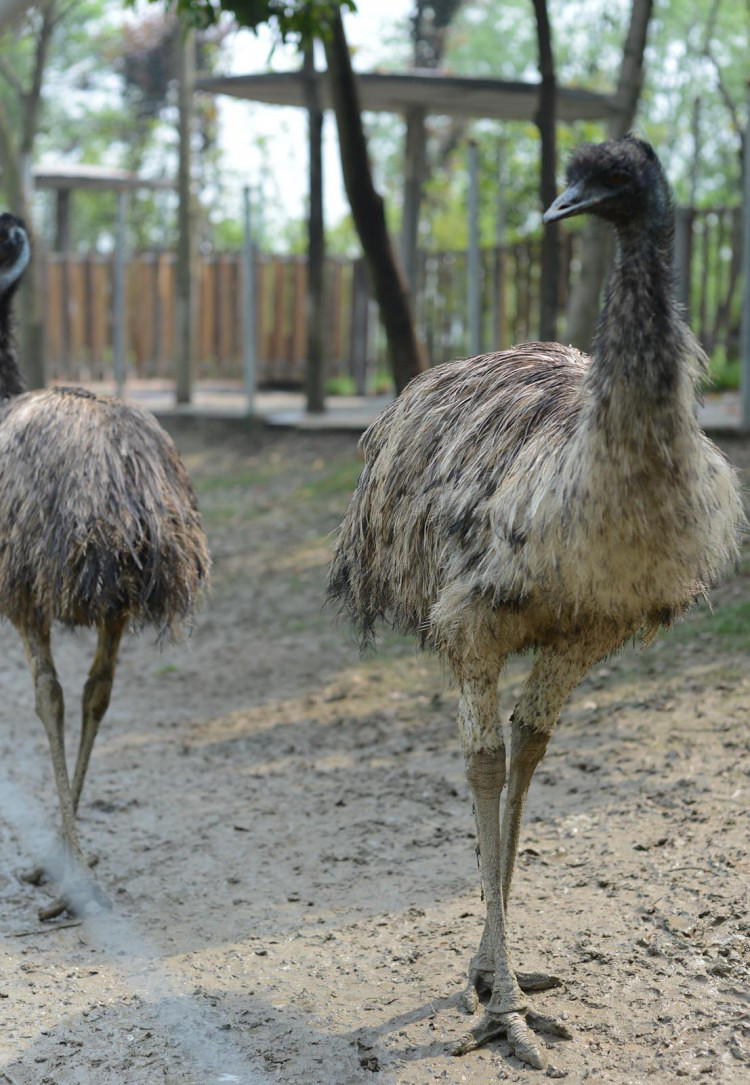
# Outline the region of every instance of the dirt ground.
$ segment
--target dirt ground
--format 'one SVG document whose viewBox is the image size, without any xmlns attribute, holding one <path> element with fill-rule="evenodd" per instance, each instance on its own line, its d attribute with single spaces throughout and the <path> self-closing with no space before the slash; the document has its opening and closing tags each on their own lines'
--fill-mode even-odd
<svg viewBox="0 0 750 1085">
<path fill-rule="evenodd" d="M 359 469 L 353 437 L 269 432 L 241 434 L 215 429 L 177 433 L 196 482 L 215 561 L 214 592 L 189 643 L 158 649 L 148 636 L 127 639 L 112 704 L 95 749 L 80 816 L 84 846 L 99 857 L 97 877 L 114 902 L 114 912 L 99 922 L 40 924 L 35 915 L 46 894 L 17 877 L 39 855 L 39 825 L 54 829 L 58 815 L 45 739 L 36 717 L 21 648 L 11 627 L 0 628 L 0 1021 L 0 1080 L 16 1085 L 201 1085 L 224 1082 L 330 1085 L 530 1082 L 544 1077 L 512 1059 L 503 1041 L 458 1060 L 448 1050 L 470 1023 L 457 1002 L 483 924 L 473 823 L 455 722 L 456 696 L 433 659 L 391 634 L 367 657 L 320 606 L 331 539 Z M 616 1085 L 685 1080 L 737 1083 L 750 1081 L 750 954 L 748 950 L 748 799 L 750 792 L 750 563 L 713 601 L 647 650 L 633 648 L 594 670 L 572 697 L 530 792 L 510 915 L 518 966 L 548 968 L 564 978 L 563 988 L 533 997 L 539 1008 L 566 1017 L 575 1039 L 548 1042 L 549 1076 Z M 76 740 L 79 695 L 92 649 L 90 635 L 59 636 L 57 654 L 69 704 L 71 750 Z M 529 660 L 517 660 L 502 678 L 502 700 L 509 715 Z M 726 448 L 739 467 L 750 466 L 750 447 L 737 443 Z"/>
</svg>

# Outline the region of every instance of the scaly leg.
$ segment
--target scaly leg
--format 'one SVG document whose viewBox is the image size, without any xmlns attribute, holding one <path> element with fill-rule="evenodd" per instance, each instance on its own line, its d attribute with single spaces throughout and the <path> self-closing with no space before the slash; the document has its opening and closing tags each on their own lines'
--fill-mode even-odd
<svg viewBox="0 0 750 1085">
<path fill-rule="evenodd" d="M 459 724 L 466 757 L 466 774 L 473 796 L 477 825 L 483 885 L 486 904 L 486 947 L 489 951 L 493 977 L 491 996 L 484 1019 L 453 1051 L 460 1055 L 499 1034 L 506 1035 L 516 1056 L 534 1067 L 542 1068 L 544 1060 L 532 1032 L 526 1024 L 527 1004 L 516 979 L 509 953 L 503 897 L 499 811 L 501 795 L 505 781 L 505 752 L 497 708 L 497 684 L 500 662 L 476 661 L 464 668 L 461 678 L 461 699 L 459 711 Z"/>
<path fill-rule="evenodd" d="M 80 912 L 86 910 L 93 900 L 98 906 L 102 901 L 101 893 L 85 873 L 86 868 L 79 841 L 65 757 L 64 738 L 64 705 L 63 692 L 57 676 L 51 652 L 49 627 L 18 628 L 24 645 L 35 688 L 35 709 L 47 733 L 61 814 L 64 849 L 63 859 L 55 873 L 62 880 L 64 898 L 38 913 L 42 919 L 52 918 L 67 908 Z"/>
<path fill-rule="evenodd" d="M 557 721 L 560 709 L 570 693 L 590 667 L 606 652 L 607 646 L 578 643 L 566 648 L 541 648 L 513 715 L 511 755 L 507 793 L 501 831 L 499 872 L 501 881 L 501 899 L 506 909 L 516 856 L 521 820 L 528 790 L 534 771 L 544 755 L 549 737 Z M 472 976 L 475 988 L 493 978 L 493 994 L 485 1019 L 479 1027 L 468 1035 L 458 1049 L 462 1053 L 505 1033 L 511 1036 L 507 1023 L 493 1008 L 497 976 L 492 977 L 486 968 L 476 967 Z M 562 1036 L 569 1036 L 568 1029 L 549 1018 L 527 1012 L 526 1020 L 530 1026 Z M 556 986 L 555 977 L 529 976 L 528 989 Z M 516 1053 L 532 1065 L 541 1067 L 541 1055 L 531 1041 L 528 1058 L 516 1048 Z M 481 952 L 493 941 L 488 919 L 477 959 L 479 965 L 486 964 Z"/>
<path fill-rule="evenodd" d="M 549 738 L 559 719 L 559 714 L 567 698 L 589 670 L 607 651 L 607 645 L 578 642 L 564 648 L 542 648 L 538 651 L 532 669 L 512 716 L 511 758 L 507 798 L 502 821 L 502 873 L 504 898 L 507 906 L 517 852 L 521 821 L 533 773 L 545 754 Z"/>
<path fill-rule="evenodd" d="M 109 706 L 112 687 L 120 642 L 127 623 L 125 619 L 119 618 L 99 628 L 97 650 L 84 688 L 82 700 L 82 720 L 80 740 L 71 789 L 74 813 L 77 809 L 90 757 L 100 724 Z"/>
</svg>

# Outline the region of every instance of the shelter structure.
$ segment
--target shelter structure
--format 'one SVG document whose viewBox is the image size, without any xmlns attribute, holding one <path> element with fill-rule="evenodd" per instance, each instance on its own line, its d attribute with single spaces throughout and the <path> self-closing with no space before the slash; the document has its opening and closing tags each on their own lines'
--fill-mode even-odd
<svg viewBox="0 0 750 1085">
<path fill-rule="evenodd" d="M 113 346 L 115 383 L 118 396 L 122 396 L 126 371 L 125 312 L 125 284 L 126 234 L 129 194 L 137 190 L 174 190 L 175 184 L 167 179 L 145 178 L 138 174 L 125 170 L 90 164 L 74 164 L 62 163 L 33 170 L 34 189 L 53 191 L 56 197 L 55 238 L 55 251 L 68 252 L 71 247 L 72 198 L 75 191 L 115 192 L 117 196 L 117 209 L 114 254 L 113 312 Z"/>
<path fill-rule="evenodd" d="M 425 121 L 428 114 L 469 119 L 490 119 L 510 121 L 535 121 L 539 110 L 540 84 L 461 76 L 430 69 L 396 73 L 369 72 L 357 74 L 362 111 L 388 112 L 402 115 L 406 122 L 404 181 L 404 202 L 401 253 L 405 271 L 413 296 L 416 285 L 418 223 L 425 168 Z M 197 76 L 196 90 L 257 102 L 282 106 L 307 107 L 312 83 L 321 109 L 332 109 L 332 96 L 327 73 L 308 69 L 227 76 Z M 558 119 L 564 122 L 587 119 L 607 119 L 615 109 L 614 98 L 579 88 L 559 87 L 558 92 Z M 323 213 L 314 203 L 314 186 L 311 182 L 310 216 Z"/>
</svg>

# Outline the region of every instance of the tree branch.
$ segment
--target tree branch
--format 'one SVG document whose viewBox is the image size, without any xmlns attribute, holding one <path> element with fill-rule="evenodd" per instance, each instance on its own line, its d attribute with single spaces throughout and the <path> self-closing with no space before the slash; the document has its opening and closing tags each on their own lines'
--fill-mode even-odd
<svg viewBox="0 0 750 1085">
<path fill-rule="evenodd" d="M 23 85 L 20 79 L 7 60 L 4 54 L 0 52 L 0 73 L 6 80 L 19 97 L 23 98 L 25 93 Z"/>
<path fill-rule="evenodd" d="M 18 157 L 10 123 L 7 113 L 1 101 L 0 104 L 0 163 L 2 167 L 2 179 L 5 195 L 11 208 L 14 212 L 23 216 L 26 210 L 23 206 L 23 199 L 20 176 L 18 168 Z"/>
<path fill-rule="evenodd" d="M 42 8 L 42 22 L 37 39 L 31 85 L 28 93 L 24 97 L 21 145 L 21 154 L 30 154 L 37 131 L 41 101 L 42 84 L 52 35 L 57 22 L 56 0 L 49 0 Z"/>
<path fill-rule="evenodd" d="M 717 84 L 720 95 L 729 113 L 732 126 L 742 145 L 744 129 L 740 119 L 736 105 L 726 85 L 722 72 L 721 66 L 712 52 L 710 45 L 707 45 L 705 52 L 706 57 L 714 67 L 717 79 Z"/>
</svg>

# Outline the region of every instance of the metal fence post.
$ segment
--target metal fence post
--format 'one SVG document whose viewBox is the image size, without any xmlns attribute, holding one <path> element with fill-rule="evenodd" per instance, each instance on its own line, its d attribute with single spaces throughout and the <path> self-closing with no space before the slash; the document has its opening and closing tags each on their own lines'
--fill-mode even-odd
<svg viewBox="0 0 750 1085">
<path fill-rule="evenodd" d="M 469 348 L 471 355 L 478 355 L 481 351 L 481 311 L 480 278 L 479 223 L 479 160 L 477 143 L 472 139 L 469 143 L 468 152 L 469 190 L 468 197 L 469 235 L 468 272 Z"/>
<path fill-rule="evenodd" d="M 255 408 L 255 399 L 257 380 L 257 338 L 256 315 L 255 260 L 255 249 L 252 234 L 250 187 L 245 187 L 243 191 L 244 213 L 243 258 L 243 373 L 247 415 L 253 415 Z"/>
</svg>

